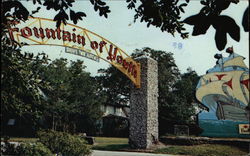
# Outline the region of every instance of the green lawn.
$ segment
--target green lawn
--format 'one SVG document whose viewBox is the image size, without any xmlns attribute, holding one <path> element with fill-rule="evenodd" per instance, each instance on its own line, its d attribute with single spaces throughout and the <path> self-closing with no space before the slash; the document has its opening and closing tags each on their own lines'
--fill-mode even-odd
<svg viewBox="0 0 250 156">
<path fill-rule="evenodd" d="M 165 147 L 152 151 L 153 153 L 172 154 L 181 155 L 202 156 L 246 156 L 249 152 L 249 151 L 235 147 L 226 145 L 210 144 L 205 144 L 201 145 L 186 146 L 174 145 L 169 145 Z M 95 145 L 89 145 L 92 149 L 99 150 L 120 151 L 134 151 L 130 149 L 129 150 L 128 138 L 120 138 L 100 137 L 95 137 Z M 36 138 L 11 138 L 10 141 L 25 142 L 34 142 L 38 139 Z"/>
<path fill-rule="evenodd" d="M 236 147 L 226 145 L 210 144 L 202 144 L 202 145 L 184 146 L 172 145 L 165 148 L 155 150 L 154 153 L 171 154 L 179 154 L 195 156 L 245 156 L 250 152 Z"/>
<path fill-rule="evenodd" d="M 250 152 L 236 147 L 226 145 L 212 144 L 204 144 L 202 145 L 187 146 L 173 145 L 169 145 L 163 148 L 159 149 L 153 151 L 153 153 L 172 154 L 181 155 L 202 156 L 245 156 Z M 127 150 L 131 151 L 133 150 L 129 150 L 128 139 L 126 138 L 115 138 L 99 137 L 95 137 L 96 144 L 91 148 L 94 149 L 101 150 L 118 151 L 122 151 L 124 150 L 129 151 Z"/>
<path fill-rule="evenodd" d="M 92 146 L 92 149 L 101 150 L 120 151 L 126 149 L 130 148 L 129 147 L 128 140 L 127 138 L 118 138 L 102 137 L 95 137 L 95 143 L 96 141 L 95 145 Z"/>
</svg>

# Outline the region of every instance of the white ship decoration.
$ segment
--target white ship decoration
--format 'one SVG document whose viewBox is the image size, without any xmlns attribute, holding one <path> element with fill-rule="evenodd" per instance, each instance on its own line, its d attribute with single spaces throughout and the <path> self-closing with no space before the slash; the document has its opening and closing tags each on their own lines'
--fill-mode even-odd
<svg viewBox="0 0 250 156">
<path fill-rule="evenodd" d="M 196 97 L 203 105 L 207 107 L 209 111 L 209 115 L 220 120 L 246 121 L 250 120 L 249 119 L 249 114 L 247 114 L 246 107 L 249 103 L 249 68 L 245 64 L 243 60 L 246 58 L 237 54 L 233 52 L 233 48 L 231 47 L 225 51 L 229 53 L 229 57 L 224 57 L 220 54 L 216 54 L 214 57 L 218 59 L 215 66 L 207 71 L 207 74 L 202 76 L 200 79 L 196 89 Z"/>
</svg>

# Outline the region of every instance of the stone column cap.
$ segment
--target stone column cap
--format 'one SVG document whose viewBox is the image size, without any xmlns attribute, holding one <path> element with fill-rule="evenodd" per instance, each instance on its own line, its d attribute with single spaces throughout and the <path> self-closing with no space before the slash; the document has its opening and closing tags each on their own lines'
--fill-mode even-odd
<svg viewBox="0 0 250 156">
<path fill-rule="evenodd" d="M 144 54 L 142 55 L 133 59 L 137 60 L 140 59 L 146 59 L 144 58 L 149 59 L 150 59 L 155 61 L 157 60 L 155 60 L 151 57 L 150 56 L 149 54 Z"/>
</svg>

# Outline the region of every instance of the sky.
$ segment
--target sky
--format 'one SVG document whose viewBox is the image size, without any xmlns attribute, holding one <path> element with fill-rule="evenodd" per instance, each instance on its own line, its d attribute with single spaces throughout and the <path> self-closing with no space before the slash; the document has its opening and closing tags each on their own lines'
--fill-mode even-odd
<svg viewBox="0 0 250 156">
<path fill-rule="evenodd" d="M 151 26 L 148 28 L 145 23 L 141 23 L 139 20 L 134 23 L 134 17 L 135 11 L 127 9 L 127 2 L 120 0 L 107 0 L 105 1 L 110 7 L 111 12 L 108 16 L 108 18 L 100 17 L 98 12 L 95 12 L 91 3 L 87 0 L 79 0 L 74 3 L 73 10 L 86 12 L 87 17 L 77 23 L 78 26 L 82 27 L 94 32 L 112 42 L 128 54 L 130 54 L 136 49 L 141 49 L 144 47 L 149 47 L 156 50 L 160 50 L 168 52 L 172 52 L 176 63 L 182 74 L 187 71 L 185 70 L 190 67 L 200 75 L 204 75 L 208 69 L 214 66 L 216 61 L 213 56 L 217 53 L 222 53 L 223 56 L 228 56 L 225 50 L 219 51 L 216 47 L 214 39 L 215 31 L 211 25 L 210 27 L 205 35 L 195 36 L 191 36 L 193 26 L 185 25 L 185 27 L 190 34 L 188 39 L 183 39 L 177 34 L 173 36 L 167 32 L 163 32 L 158 28 Z M 221 13 L 223 15 L 227 15 L 235 19 L 236 23 L 240 26 L 240 42 L 236 42 L 227 34 L 227 43 L 226 47 L 233 46 L 235 53 L 236 53 L 245 57 L 245 62 L 249 68 L 249 33 L 244 31 L 241 25 L 243 13 L 249 4 L 248 0 L 242 0 L 237 4 L 231 4 L 228 9 Z M 97 70 L 101 68 L 106 68 L 110 66 L 107 62 L 102 61 L 98 62 L 93 61 L 86 58 L 65 53 L 65 48 L 53 46 L 24 46 L 23 51 L 31 52 L 35 53 L 40 52 L 45 52 L 52 59 L 63 57 L 69 60 L 83 60 L 86 66 L 87 66 L 86 71 L 90 72 L 92 76 L 97 75 Z M 181 15 L 182 19 L 198 13 L 202 6 L 199 0 L 191 0 L 189 4 L 185 9 L 185 13 Z M 38 13 L 33 16 L 53 19 L 56 13 L 55 11 L 49 11 L 43 8 Z M 23 3 L 27 8 L 35 10 L 35 8 L 32 2 L 23 1 Z"/>
</svg>

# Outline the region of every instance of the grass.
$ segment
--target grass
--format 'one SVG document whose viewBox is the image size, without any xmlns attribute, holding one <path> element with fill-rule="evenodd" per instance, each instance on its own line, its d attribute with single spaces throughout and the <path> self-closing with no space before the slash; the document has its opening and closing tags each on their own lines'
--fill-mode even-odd
<svg viewBox="0 0 250 156">
<path fill-rule="evenodd" d="M 14 138 L 10 138 L 9 141 L 12 142 L 35 142 L 39 139 L 37 138 L 29 138 L 19 137 L 21 138 L 17 137 L 19 138 L 15 137 Z M 5 140 L 3 139 L 5 138 L 1 138 L 1 141 Z"/>
<path fill-rule="evenodd" d="M 130 148 L 129 147 L 128 140 L 128 138 L 118 138 L 102 137 L 95 137 L 95 140 L 96 144 L 92 146 L 92 149 L 97 150 L 101 150 L 116 151 L 120 151 L 126 149 Z"/>
<path fill-rule="evenodd" d="M 128 138 L 120 138 L 106 137 L 95 137 L 95 140 L 97 144 L 128 144 Z"/>
<path fill-rule="evenodd" d="M 166 146 L 166 147 L 154 150 L 153 153 L 164 154 L 188 155 L 195 156 L 245 156 L 250 152 L 243 149 L 233 146 L 214 144 L 201 144 L 203 145 L 183 146 L 176 145 Z M 129 148 L 128 139 L 126 138 L 111 138 L 99 137 L 95 137 L 96 143 L 97 144 L 92 147 L 92 149 L 100 150 L 117 151 L 122 151 L 126 150 L 126 152 Z"/>
<path fill-rule="evenodd" d="M 203 144 L 201 145 L 185 146 L 175 145 L 167 146 L 163 148 L 154 150 L 153 153 L 164 154 L 188 155 L 195 156 L 245 156 L 250 152 L 245 150 L 247 149 L 242 149 L 232 146 L 227 145 L 211 144 Z M 124 150 L 128 151 L 129 149 L 128 139 L 126 138 L 115 138 L 99 137 L 95 137 L 96 145 L 92 146 L 92 149 L 99 150 L 120 151 L 124 151 Z"/>
<path fill-rule="evenodd" d="M 153 153 L 164 154 L 188 155 L 193 156 L 245 156 L 250 152 L 245 149 L 238 148 L 233 146 L 226 145 L 212 144 L 204 144 L 200 145 L 187 146 L 175 145 L 169 145 L 165 147 L 158 149 L 154 150 Z M 120 151 L 128 151 L 129 149 L 128 138 L 120 138 L 100 137 L 95 137 L 95 145 L 89 145 L 92 149 L 97 150 Z M 10 141 L 25 142 L 33 142 L 37 141 L 37 138 L 10 138 Z"/>
<path fill-rule="evenodd" d="M 200 145 L 186 146 L 181 146 L 175 145 L 160 149 L 155 150 L 154 153 L 169 154 L 179 154 L 195 156 L 246 156 L 248 153 L 248 151 L 235 147 L 226 145 L 212 144 L 204 144 Z"/>
</svg>

